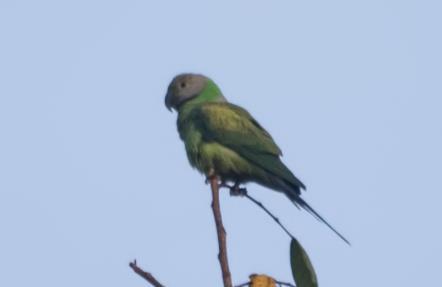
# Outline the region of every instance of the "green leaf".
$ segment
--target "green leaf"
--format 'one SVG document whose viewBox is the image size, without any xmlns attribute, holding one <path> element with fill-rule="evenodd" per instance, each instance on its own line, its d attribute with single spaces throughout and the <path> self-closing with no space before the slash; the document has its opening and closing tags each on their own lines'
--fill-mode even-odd
<svg viewBox="0 0 442 287">
<path fill-rule="evenodd" d="M 297 240 L 293 238 L 291 242 L 290 249 L 290 256 L 292 273 L 297 287 L 317 287 L 318 285 L 317 278 L 313 267 L 307 254 L 301 245 Z"/>
</svg>

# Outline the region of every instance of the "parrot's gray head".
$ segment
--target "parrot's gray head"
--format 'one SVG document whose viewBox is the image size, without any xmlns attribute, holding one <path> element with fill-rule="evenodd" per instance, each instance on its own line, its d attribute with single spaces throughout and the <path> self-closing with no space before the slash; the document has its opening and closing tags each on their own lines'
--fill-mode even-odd
<svg viewBox="0 0 442 287">
<path fill-rule="evenodd" d="M 221 100 L 225 101 L 224 97 L 219 89 L 213 81 L 204 75 L 187 73 L 185 74 L 181 74 L 176 76 L 169 85 L 165 99 L 165 104 L 168 109 L 171 110 L 173 109 L 178 110 L 181 105 L 189 100 L 195 98 L 203 93 L 207 87 L 214 87 L 215 91 L 214 95 Z M 212 90 L 209 94 L 213 94 Z"/>
<path fill-rule="evenodd" d="M 169 85 L 165 99 L 166 106 L 170 111 L 172 108 L 176 110 L 180 105 L 186 101 L 195 97 L 201 93 L 205 87 L 208 80 L 208 78 L 202 75 L 194 74 L 180 74 L 175 77 Z"/>
</svg>

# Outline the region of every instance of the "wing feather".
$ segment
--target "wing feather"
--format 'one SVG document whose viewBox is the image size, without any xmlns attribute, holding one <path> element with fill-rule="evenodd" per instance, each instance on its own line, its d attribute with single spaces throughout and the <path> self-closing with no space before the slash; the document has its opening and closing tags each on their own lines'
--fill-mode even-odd
<svg viewBox="0 0 442 287">
<path fill-rule="evenodd" d="M 298 179 L 293 174 L 281 161 L 279 157 L 283 154 L 269 133 L 244 109 L 238 106 L 228 103 L 207 103 L 200 106 L 197 111 L 199 120 L 199 124 L 204 131 L 202 136 L 208 141 L 215 141 L 229 148 L 256 165 L 298 187 L 305 188 L 304 184 Z"/>
</svg>

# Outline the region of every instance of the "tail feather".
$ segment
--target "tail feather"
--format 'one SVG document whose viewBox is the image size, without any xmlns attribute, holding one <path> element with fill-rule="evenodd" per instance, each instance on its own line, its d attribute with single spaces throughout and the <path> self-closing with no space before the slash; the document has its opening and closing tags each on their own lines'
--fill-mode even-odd
<svg viewBox="0 0 442 287">
<path fill-rule="evenodd" d="M 296 206 L 300 206 L 303 208 L 312 215 L 318 220 L 325 224 L 327 226 L 337 235 L 345 242 L 349 245 L 351 245 L 349 241 L 340 233 L 329 223 L 318 213 L 304 200 L 297 194 L 287 194 L 288 196 Z"/>
<path fill-rule="evenodd" d="M 291 182 L 274 175 L 268 177 L 271 182 L 261 181 L 260 183 L 273 189 L 281 191 L 292 201 L 297 208 L 303 208 L 312 215 L 318 220 L 327 226 L 338 236 L 345 242 L 349 245 L 351 245 L 349 241 L 330 224 L 304 200 L 301 197 L 301 189 L 305 189 L 304 185 Z"/>
</svg>

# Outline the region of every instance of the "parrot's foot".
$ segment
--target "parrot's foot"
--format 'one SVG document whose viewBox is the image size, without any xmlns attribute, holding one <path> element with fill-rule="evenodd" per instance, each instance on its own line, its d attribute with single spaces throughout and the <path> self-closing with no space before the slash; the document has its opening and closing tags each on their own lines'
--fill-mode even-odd
<svg viewBox="0 0 442 287">
<path fill-rule="evenodd" d="M 233 189 L 230 190 L 230 195 L 233 196 L 246 196 L 247 194 L 247 189 L 245 188 L 238 188 L 240 187 Z"/>
<path fill-rule="evenodd" d="M 233 196 L 246 196 L 247 194 L 247 190 L 246 188 L 242 188 L 238 185 L 240 184 L 236 184 L 230 188 L 230 195 Z"/>
<path fill-rule="evenodd" d="M 233 186 L 229 185 L 223 181 L 221 181 L 220 186 L 221 187 L 229 189 L 231 197 L 232 196 L 246 196 L 247 194 L 247 189 L 245 188 L 241 188 L 239 184 L 240 183 L 235 183 Z"/>
</svg>

